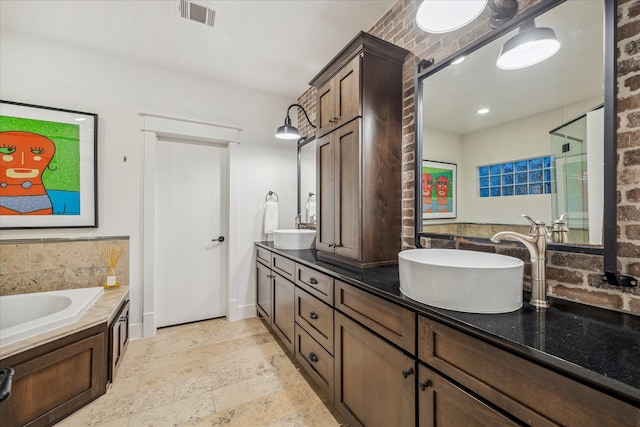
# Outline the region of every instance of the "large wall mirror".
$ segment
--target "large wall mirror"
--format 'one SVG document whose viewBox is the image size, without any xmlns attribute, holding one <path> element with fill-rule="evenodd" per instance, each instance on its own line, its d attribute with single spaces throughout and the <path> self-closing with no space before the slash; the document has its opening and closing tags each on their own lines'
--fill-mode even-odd
<svg viewBox="0 0 640 427">
<path fill-rule="evenodd" d="M 615 28 L 615 7 L 605 7 L 605 1 L 568 1 L 543 2 L 459 52 L 419 71 L 416 89 L 417 108 L 416 129 L 416 239 L 418 243 L 421 236 L 451 238 L 461 236 L 482 240 L 501 230 L 529 231 L 529 224 L 519 216 L 525 214 L 563 232 L 548 236 L 551 249 L 604 254 L 612 220 L 615 246 L 615 197 L 606 194 L 615 180 L 615 149 L 606 146 L 615 142 L 612 122 L 615 118 L 613 91 L 613 36 L 605 39 L 606 25 Z M 560 50 L 551 58 L 530 67 L 514 70 L 499 69 L 496 65 L 502 46 L 518 33 L 519 26 L 535 17 L 535 26 L 553 28 L 561 45 Z"/>
<path fill-rule="evenodd" d="M 316 138 L 314 136 L 298 141 L 298 166 L 297 170 L 298 176 L 298 210 L 299 220 L 301 224 L 305 224 L 309 227 L 313 227 L 317 223 L 316 214 Z"/>
</svg>

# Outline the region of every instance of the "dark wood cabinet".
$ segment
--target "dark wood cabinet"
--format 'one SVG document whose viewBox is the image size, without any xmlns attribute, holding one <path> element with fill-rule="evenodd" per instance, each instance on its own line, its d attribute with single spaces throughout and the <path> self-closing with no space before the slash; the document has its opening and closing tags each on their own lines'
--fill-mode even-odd
<svg viewBox="0 0 640 427">
<path fill-rule="evenodd" d="M 370 427 L 407 426 L 415 426 L 415 386 L 416 382 L 415 371 L 415 360 L 347 317 L 337 312 L 335 316 L 335 404 L 339 412 L 350 421 L 350 425 L 362 425 Z"/>
<path fill-rule="evenodd" d="M 359 145 L 360 125 L 360 120 L 356 120 L 335 131 L 318 139 L 317 144 L 318 154 L 317 158 L 318 190 L 318 198 L 320 217 L 317 227 L 316 248 L 326 252 L 357 260 L 361 259 L 360 211 L 359 182 L 360 170 L 360 149 Z"/>
<path fill-rule="evenodd" d="M 320 256 L 364 267 L 395 263 L 400 249 L 401 213 L 401 168 L 402 164 L 401 141 L 402 113 L 402 64 L 408 51 L 365 33 L 360 33 L 309 83 L 317 88 L 318 134 L 317 154 L 318 194 L 318 230 L 316 245 Z"/>
<path fill-rule="evenodd" d="M 109 333 L 109 350 L 110 358 L 108 370 L 108 383 L 113 383 L 129 342 L 129 316 L 130 304 L 129 300 L 125 300 L 118 309 L 113 321 L 109 325 L 108 329 Z"/>
<path fill-rule="evenodd" d="M 348 122 L 356 117 L 361 115 L 360 108 L 360 78 L 361 56 L 357 55 L 346 64 L 329 80 L 317 89 L 317 116 L 318 136 L 322 136 Z"/>
<path fill-rule="evenodd" d="M 256 278 L 257 292 L 257 310 L 260 316 L 262 316 L 267 324 L 271 327 L 272 321 L 272 310 L 273 302 L 272 298 L 273 292 L 273 278 L 275 277 L 272 273 L 271 269 L 260 262 L 256 262 L 256 270 L 257 274 Z"/>
<path fill-rule="evenodd" d="M 582 383 L 478 339 L 419 315 L 418 326 L 418 353 L 419 359 L 512 416 L 529 425 L 621 426 L 640 426 L 640 409 L 597 390 Z"/>
<path fill-rule="evenodd" d="M 420 427 L 456 427 L 460 426 L 471 427 L 500 426 L 517 426 L 521 425 L 486 404 L 482 401 L 456 386 L 425 366 L 420 363 L 418 381 L 418 410 Z"/>
<path fill-rule="evenodd" d="M 295 284 L 275 273 L 273 291 L 273 316 L 272 325 L 273 329 L 283 342 L 288 349 L 293 353 L 294 351 L 294 285 Z"/>
<path fill-rule="evenodd" d="M 10 398 L 0 404 L 0 423 L 3 427 L 26 426 L 49 426 L 82 407 L 105 392 L 107 358 L 105 346 L 106 342 L 106 323 L 37 347 L 2 360 L 2 365 L 15 369 L 12 391 Z"/>
</svg>

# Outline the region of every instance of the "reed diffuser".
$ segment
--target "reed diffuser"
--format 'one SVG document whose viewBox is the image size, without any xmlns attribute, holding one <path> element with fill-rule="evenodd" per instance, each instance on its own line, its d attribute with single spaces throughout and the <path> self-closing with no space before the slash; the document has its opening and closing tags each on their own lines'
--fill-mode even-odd
<svg viewBox="0 0 640 427">
<path fill-rule="evenodd" d="M 108 245 L 110 246 L 100 247 L 100 256 L 107 266 L 109 270 L 108 274 L 106 278 L 106 282 L 103 283 L 103 287 L 106 289 L 112 288 L 116 288 L 120 286 L 120 282 L 118 282 L 115 272 L 115 268 L 124 250 L 124 247 L 120 245 Z"/>
</svg>

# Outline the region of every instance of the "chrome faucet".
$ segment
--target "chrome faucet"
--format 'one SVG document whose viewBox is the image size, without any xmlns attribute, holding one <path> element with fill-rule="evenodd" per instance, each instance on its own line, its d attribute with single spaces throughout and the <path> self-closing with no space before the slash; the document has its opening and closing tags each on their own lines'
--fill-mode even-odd
<svg viewBox="0 0 640 427">
<path fill-rule="evenodd" d="M 528 235 L 526 235 L 511 231 L 506 231 L 500 232 L 491 237 L 490 240 L 495 243 L 499 243 L 501 239 L 506 238 L 514 239 L 522 243 L 530 251 L 531 267 L 532 293 L 530 304 L 536 307 L 543 308 L 550 307 L 546 299 L 546 273 L 545 269 L 547 238 L 547 230 L 544 222 L 538 220 L 534 221 L 529 217 L 525 215 L 520 215 L 531 223 L 531 227 Z"/>
</svg>

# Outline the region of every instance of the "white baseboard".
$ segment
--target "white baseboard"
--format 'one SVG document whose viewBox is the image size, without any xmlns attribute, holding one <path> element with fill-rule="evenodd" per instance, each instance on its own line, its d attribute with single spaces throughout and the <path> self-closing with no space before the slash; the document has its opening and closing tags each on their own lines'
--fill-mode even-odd
<svg viewBox="0 0 640 427">
<path fill-rule="evenodd" d="M 129 333 L 130 339 L 134 340 L 144 338 L 143 333 L 143 327 L 142 323 L 139 323 L 135 324 L 130 324 L 129 327 Z"/>
<path fill-rule="evenodd" d="M 238 306 L 237 311 L 237 320 L 255 317 L 257 316 L 256 308 L 256 304 L 248 304 L 250 305 Z"/>
</svg>

